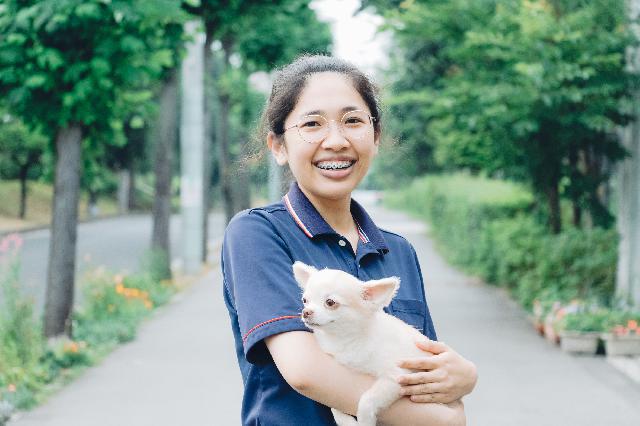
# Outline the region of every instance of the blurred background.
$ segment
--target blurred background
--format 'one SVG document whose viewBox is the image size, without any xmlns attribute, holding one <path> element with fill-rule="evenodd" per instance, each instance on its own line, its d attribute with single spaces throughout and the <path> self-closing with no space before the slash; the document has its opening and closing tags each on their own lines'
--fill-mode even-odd
<svg viewBox="0 0 640 426">
<path fill-rule="evenodd" d="M 28 423 L 27 410 L 41 409 L 52 394 L 93 365 L 104 364 L 116 347 L 135 340 L 142 321 L 171 300 L 189 299 L 198 283 L 215 281 L 219 289 L 218 254 L 225 225 L 238 211 L 280 200 L 292 179 L 271 160 L 257 131 L 274 70 L 302 54 L 331 54 L 350 60 L 374 78 L 380 89 L 384 135 L 379 156 L 355 196 L 372 209 L 376 220 L 408 237 L 419 251 L 428 288 L 439 288 L 432 309 L 436 322 L 464 353 L 514 394 L 530 395 L 529 403 L 513 400 L 507 413 L 497 413 L 498 388 L 479 388 L 469 405 L 469 424 L 640 424 L 640 169 L 638 0 L 389 0 L 293 0 L 271 1 L 161 0 L 0 0 L 0 424 L 23 417 L 24 424 L 57 424 L 48 413 Z M 570 379 L 553 370 L 554 381 L 574 383 L 563 396 L 547 394 L 549 405 L 569 397 L 563 407 L 538 418 L 528 407 L 550 387 L 513 383 L 493 354 L 474 352 L 478 347 L 516 341 L 512 336 L 462 332 L 466 325 L 499 313 L 507 305 L 509 318 L 492 317 L 497 328 L 514 324 L 533 339 L 508 348 L 521 359 L 541 351 L 570 369 L 579 366 Z M 238 373 L 227 379 L 237 384 L 228 418 L 237 418 L 241 386 Z M 456 302 L 475 306 L 484 300 L 483 313 L 453 307 Z M 89 424 L 146 424 L 131 415 L 123 420 Z M 215 351 L 234 353 L 229 334 Z M 579 394 L 592 386 L 603 386 L 605 394 Z M 221 421 L 217 410 L 212 424 L 238 424 L 234 420 Z M 200 319 L 196 327 L 211 328 L 213 320 Z M 227 320 L 223 305 L 209 309 Z M 429 264 L 442 255 L 448 266 Z M 200 418 L 182 424 L 208 424 Z"/>
</svg>

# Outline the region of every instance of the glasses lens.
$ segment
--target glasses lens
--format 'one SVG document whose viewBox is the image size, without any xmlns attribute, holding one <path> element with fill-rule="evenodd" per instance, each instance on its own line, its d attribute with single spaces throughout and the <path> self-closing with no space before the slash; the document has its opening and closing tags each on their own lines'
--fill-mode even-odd
<svg viewBox="0 0 640 426">
<path fill-rule="evenodd" d="M 346 112 L 341 121 L 341 125 L 344 136 L 349 139 L 361 139 L 366 136 L 371 128 L 371 120 L 369 114 L 360 110 Z"/>
<path fill-rule="evenodd" d="M 327 121 L 322 115 L 308 115 L 303 117 L 302 117 L 297 126 L 301 137 L 308 143 L 317 143 L 323 140 L 327 135 L 329 126 Z"/>
</svg>

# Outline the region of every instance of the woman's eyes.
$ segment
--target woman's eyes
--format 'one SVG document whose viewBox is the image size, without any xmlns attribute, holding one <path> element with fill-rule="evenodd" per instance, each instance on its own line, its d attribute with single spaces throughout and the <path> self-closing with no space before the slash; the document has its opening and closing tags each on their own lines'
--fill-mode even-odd
<svg viewBox="0 0 640 426">
<path fill-rule="evenodd" d="M 311 120 L 310 121 L 306 121 L 301 124 L 300 126 L 304 128 L 308 128 L 319 127 L 322 125 L 319 121 Z"/>
<path fill-rule="evenodd" d="M 347 119 L 346 119 L 344 123 L 348 125 L 361 124 L 365 122 L 361 119 L 357 117 L 351 117 Z"/>
</svg>

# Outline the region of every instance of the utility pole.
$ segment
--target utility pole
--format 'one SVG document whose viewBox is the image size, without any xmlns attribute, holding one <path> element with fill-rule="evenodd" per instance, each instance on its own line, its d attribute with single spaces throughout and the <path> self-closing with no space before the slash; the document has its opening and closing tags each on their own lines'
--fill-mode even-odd
<svg viewBox="0 0 640 426">
<path fill-rule="evenodd" d="M 186 33 L 193 36 L 193 41 L 187 45 L 187 54 L 182 63 L 181 76 L 181 122 L 180 126 L 181 170 L 180 195 L 182 223 L 182 247 L 184 271 L 189 274 L 197 273 L 200 269 L 202 261 L 202 243 L 203 225 L 202 221 L 203 203 L 203 178 L 204 114 L 203 106 L 204 92 L 204 79 L 203 34 L 198 33 L 199 21 L 191 21 L 186 24 Z"/>
<path fill-rule="evenodd" d="M 616 295 L 622 300 L 625 305 L 640 308 L 640 92 L 636 89 L 634 93 L 633 106 L 634 119 L 622 132 L 622 143 L 630 154 L 630 158 L 625 159 L 619 166 L 617 174 L 618 213 L 617 224 L 620 235 L 619 254 L 616 282 Z M 634 23 L 640 15 L 640 0 L 627 0 L 628 16 L 635 36 L 640 38 L 640 26 Z M 629 47 L 627 51 L 627 65 L 630 72 L 634 74 L 640 74 L 640 47 Z"/>
</svg>

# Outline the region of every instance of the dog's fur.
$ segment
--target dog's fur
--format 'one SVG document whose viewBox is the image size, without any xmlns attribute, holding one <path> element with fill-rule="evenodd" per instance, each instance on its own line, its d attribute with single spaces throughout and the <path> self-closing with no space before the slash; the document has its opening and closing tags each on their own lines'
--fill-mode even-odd
<svg viewBox="0 0 640 426">
<path fill-rule="evenodd" d="M 340 363 L 360 372 L 376 377 L 378 381 L 362 395 L 358 405 L 357 420 L 335 409 L 331 409 L 338 425 L 358 425 L 375 426 L 378 413 L 400 398 L 400 386 L 396 380 L 398 376 L 413 371 L 396 366 L 399 359 L 428 356 L 414 345 L 417 340 L 424 337 L 416 329 L 399 319 L 384 312 L 383 308 L 389 304 L 397 292 L 400 282 L 397 276 L 364 282 L 343 271 L 330 269 L 318 270 L 301 262 L 296 262 L 293 266 L 294 275 L 302 290 L 304 307 L 302 319 L 307 326 L 312 329 L 322 350 L 331 355 Z"/>
</svg>

